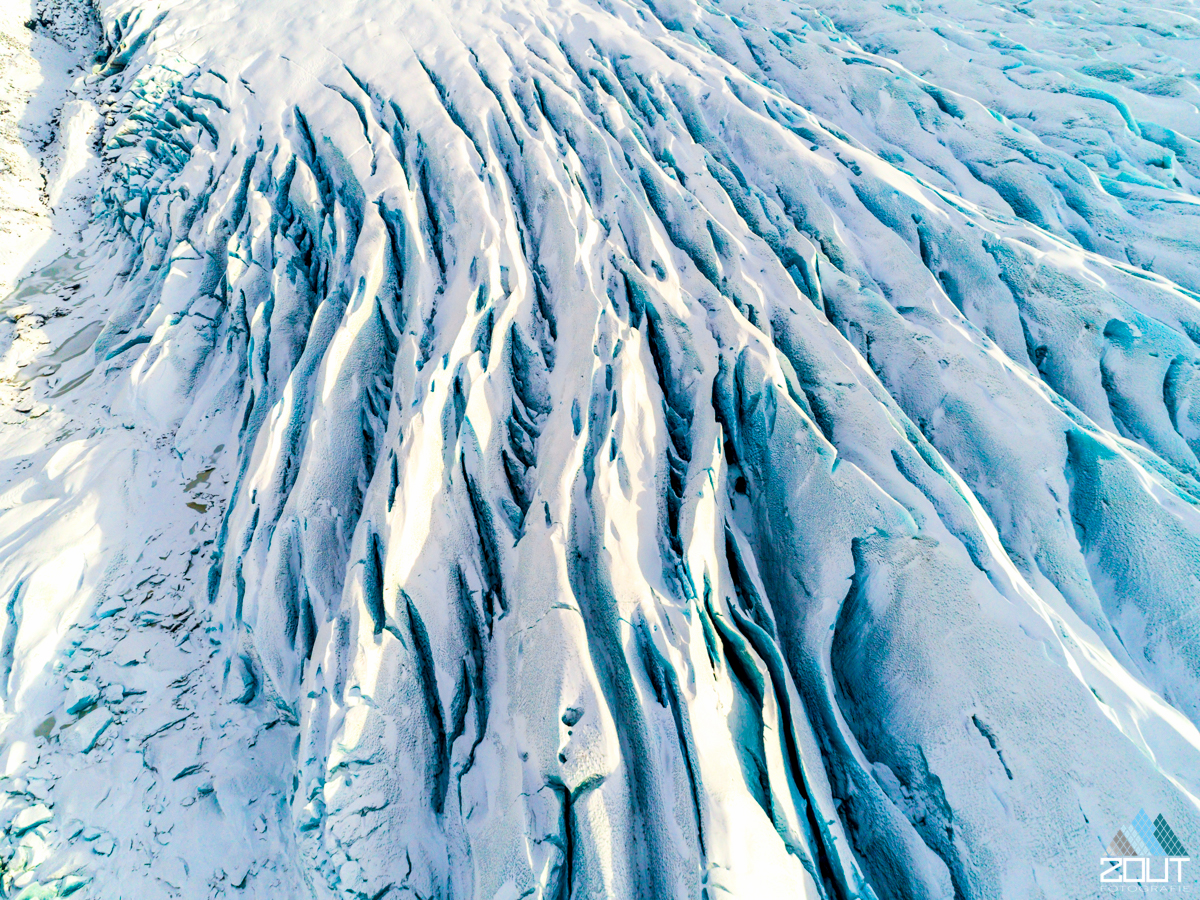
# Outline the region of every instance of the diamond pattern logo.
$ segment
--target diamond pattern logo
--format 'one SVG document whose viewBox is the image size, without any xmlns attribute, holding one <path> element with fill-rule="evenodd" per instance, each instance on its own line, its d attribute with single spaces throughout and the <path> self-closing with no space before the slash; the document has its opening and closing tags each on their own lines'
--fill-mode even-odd
<svg viewBox="0 0 1200 900">
<path fill-rule="evenodd" d="M 1119 830 L 1108 847 L 1108 853 L 1113 857 L 1133 857 L 1139 855 L 1137 850 L 1129 841 L 1125 836 L 1123 832 Z"/>
<path fill-rule="evenodd" d="M 1100 877 L 1102 883 L 1154 883 L 1183 882 L 1183 864 L 1190 861 L 1188 852 L 1180 839 L 1161 813 L 1152 821 L 1143 808 L 1136 814 L 1128 827 L 1118 830 L 1106 848 L 1107 856 L 1102 860 L 1103 870 Z"/>
<path fill-rule="evenodd" d="M 1160 845 L 1166 850 L 1166 855 L 1183 857 L 1190 856 L 1166 821 L 1160 813 L 1154 823 L 1154 834 Z"/>
<path fill-rule="evenodd" d="M 1139 810 L 1130 827 L 1117 832 L 1107 848 L 1111 857 L 1185 857 L 1189 855 L 1183 845 L 1161 813 L 1152 823 L 1145 810 Z"/>
</svg>

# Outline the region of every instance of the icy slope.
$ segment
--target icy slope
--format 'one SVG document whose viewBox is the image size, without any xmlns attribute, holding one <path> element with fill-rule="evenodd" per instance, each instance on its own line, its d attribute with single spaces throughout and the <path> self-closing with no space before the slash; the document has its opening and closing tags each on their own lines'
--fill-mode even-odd
<svg viewBox="0 0 1200 900">
<path fill-rule="evenodd" d="M 100 37 L 99 24 L 90 10 L 69 0 L 44 0 L 39 4 L 18 0 L 0 2 L 0 295 L 9 296 L 15 279 L 33 264 L 39 250 L 45 249 L 53 259 L 55 239 L 71 236 L 86 217 L 86 205 L 78 202 L 79 165 L 94 157 L 87 145 L 96 138 L 94 116 L 89 116 L 72 82 L 89 67 Z M 51 206 L 59 212 L 57 234 L 53 230 L 50 218 Z M 73 127 L 61 127 L 65 118 Z"/>
<path fill-rule="evenodd" d="M 1033 0 L 1012 5 L 564 0 L 552 2 L 120 2 L 99 5 L 108 48 L 88 84 L 106 113 L 103 178 L 85 239 L 25 281 L 6 306 L 49 338 L 38 354 L 14 340 L 0 375 L 34 384 L 36 420 L 5 412 L 0 529 L 6 843 L 2 886 L 10 895 L 475 898 L 1050 898 L 1099 896 L 1103 848 L 1141 807 L 1164 815 L 1189 849 L 1200 836 L 1200 213 L 1199 21 L 1193 4 L 1123 9 Z"/>
</svg>

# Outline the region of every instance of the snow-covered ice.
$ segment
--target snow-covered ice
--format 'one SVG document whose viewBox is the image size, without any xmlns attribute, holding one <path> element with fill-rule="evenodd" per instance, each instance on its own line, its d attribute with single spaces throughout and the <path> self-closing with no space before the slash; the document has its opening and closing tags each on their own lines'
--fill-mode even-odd
<svg viewBox="0 0 1200 900">
<path fill-rule="evenodd" d="M 1163 816 L 1188 850 L 1200 844 L 1200 10 L 1192 0 L 1116 5 L 1074 0 L 521 0 L 96 0 L 3 0 L 0 219 L 0 897 L 644 899 L 1105 897 L 1099 860 L 1141 809 Z"/>
</svg>

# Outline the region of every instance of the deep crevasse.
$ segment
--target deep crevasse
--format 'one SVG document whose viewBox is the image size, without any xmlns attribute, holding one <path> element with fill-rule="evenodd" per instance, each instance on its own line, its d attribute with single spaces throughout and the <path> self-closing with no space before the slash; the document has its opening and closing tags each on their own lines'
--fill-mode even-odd
<svg viewBox="0 0 1200 900">
<path fill-rule="evenodd" d="M 1140 807 L 1165 814 L 1180 835 L 1200 835 L 1200 583 L 1200 245 L 1196 19 L 1189 4 L 1131 11 L 1149 30 L 1094 5 L 1035 0 L 1013 5 L 678 2 L 122 3 L 100 4 L 108 48 L 92 80 L 108 117 L 103 176 L 84 241 L 17 291 L 54 340 L 9 378 L 35 377 L 46 415 L 8 431 L 0 535 L 8 839 L 5 887 L 119 896 L 598 898 L 1093 897 L 1103 847 Z M 47 315 L 67 285 L 72 312 Z"/>
</svg>

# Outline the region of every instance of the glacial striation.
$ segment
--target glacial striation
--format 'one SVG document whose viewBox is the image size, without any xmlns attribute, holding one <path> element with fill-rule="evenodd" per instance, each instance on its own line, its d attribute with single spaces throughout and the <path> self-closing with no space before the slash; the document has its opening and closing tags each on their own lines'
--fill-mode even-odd
<svg viewBox="0 0 1200 900">
<path fill-rule="evenodd" d="M 64 178 L 92 202 L 85 229 L 52 242 L 0 309 L 0 713 L 0 896 L 558 900 L 1068 898 L 1103 896 L 1099 859 L 1140 808 L 1164 817 L 1186 849 L 1200 842 L 1200 14 L 1189 0 L 1114 5 L 1082 0 L 521 0 L 98 0 L 97 7 L 57 0 L 41 16 L 103 37 L 61 45 L 86 67 L 56 125 L 76 146 Z"/>
</svg>

